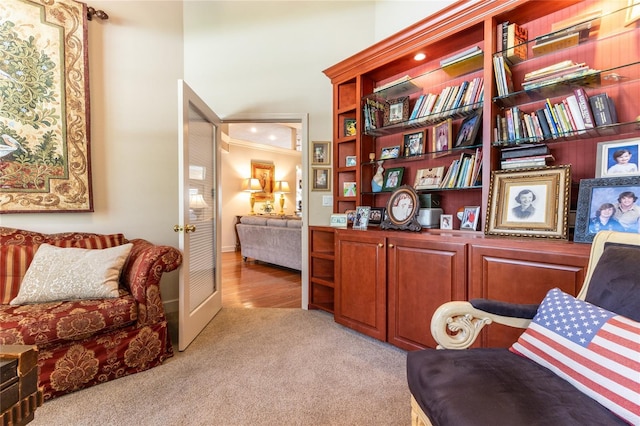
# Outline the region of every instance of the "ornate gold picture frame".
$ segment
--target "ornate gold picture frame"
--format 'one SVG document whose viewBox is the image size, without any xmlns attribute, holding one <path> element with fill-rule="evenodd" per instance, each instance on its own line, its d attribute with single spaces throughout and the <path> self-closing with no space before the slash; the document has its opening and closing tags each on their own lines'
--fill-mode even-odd
<svg viewBox="0 0 640 426">
<path fill-rule="evenodd" d="M 567 239 L 568 235 L 568 215 L 571 184 L 570 169 L 570 165 L 524 169 L 516 171 L 492 171 L 486 222 L 485 233 L 491 235 Z"/>
<path fill-rule="evenodd" d="M 273 162 L 251 160 L 251 177 L 259 180 L 263 191 L 255 193 L 255 200 L 259 202 L 269 201 L 273 202 L 274 200 L 273 189 L 275 185 L 275 166 Z"/>
<path fill-rule="evenodd" d="M 0 51 L 1 74 L 0 91 L 3 101 L 0 105 L 0 213 L 85 212 L 93 212 L 89 142 L 90 138 L 87 25 L 87 9 L 85 4 L 69 0 L 5 0 L 0 3 L 0 42 L 4 45 Z"/>
</svg>

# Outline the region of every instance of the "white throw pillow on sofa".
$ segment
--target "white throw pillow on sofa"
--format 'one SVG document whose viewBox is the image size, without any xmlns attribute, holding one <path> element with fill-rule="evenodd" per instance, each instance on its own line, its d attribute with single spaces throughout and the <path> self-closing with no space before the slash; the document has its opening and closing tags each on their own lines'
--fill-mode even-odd
<svg viewBox="0 0 640 426">
<path fill-rule="evenodd" d="M 120 273 L 133 245 L 130 243 L 115 247 L 104 249 L 61 248 L 43 243 L 37 251 L 22 281 L 18 295 L 9 303 L 13 305 L 31 304 L 67 300 L 113 298 L 118 297 L 118 286 Z"/>
</svg>

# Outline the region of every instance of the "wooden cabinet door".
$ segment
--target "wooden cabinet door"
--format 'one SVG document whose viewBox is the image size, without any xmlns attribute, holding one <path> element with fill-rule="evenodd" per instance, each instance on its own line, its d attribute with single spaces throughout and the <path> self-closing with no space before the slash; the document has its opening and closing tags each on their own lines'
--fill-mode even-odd
<svg viewBox="0 0 640 426">
<path fill-rule="evenodd" d="M 437 342 L 431 337 L 430 326 L 433 313 L 443 303 L 453 300 L 466 300 L 466 244 L 461 242 L 445 242 L 431 239 L 415 238 L 389 237 L 387 241 L 388 293 L 388 342 L 405 350 L 414 350 L 429 347 L 435 348 Z"/>
<path fill-rule="evenodd" d="M 589 258 L 589 245 L 565 244 L 561 242 L 536 242 L 535 250 L 526 247 L 527 241 L 515 242 L 504 243 L 500 246 L 492 246 L 481 244 L 472 244 L 470 248 L 470 291 L 469 298 L 486 298 L 515 303 L 532 304 L 540 303 L 548 290 L 557 287 L 568 294 L 577 295 L 583 283 Z M 524 330 L 493 324 L 485 328 L 481 341 L 483 347 L 509 347 Z"/>
<path fill-rule="evenodd" d="M 335 260 L 336 266 L 335 295 L 335 306 L 334 315 L 335 321 L 362 333 L 384 341 L 386 337 L 386 284 L 385 277 L 386 271 L 385 240 L 384 236 L 375 232 L 367 232 L 347 230 L 336 232 L 337 240 Z"/>
</svg>

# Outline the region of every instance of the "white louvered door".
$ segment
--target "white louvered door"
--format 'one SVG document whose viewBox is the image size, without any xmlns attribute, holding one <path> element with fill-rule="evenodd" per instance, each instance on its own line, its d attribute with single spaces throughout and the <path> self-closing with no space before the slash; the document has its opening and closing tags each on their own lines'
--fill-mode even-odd
<svg viewBox="0 0 640 426">
<path fill-rule="evenodd" d="M 179 97 L 179 177 L 180 181 L 179 200 L 179 223 L 174 230 L 180 233 L 179 244 L 184 256 L 179 279 L 179 350 L 184 351 L 222 307 L 222 295 L 220 268 L 220 254 L 221 240 L 218 230 L 220 226 L 220 201 L 218 191 L 218 182 L 220 166 L 219 157 L 219 143 L 221 139 L 220 120 L 217 116 L 189 87 L 184 81 L 180 80 L 178 85 Z"/>
</svg>

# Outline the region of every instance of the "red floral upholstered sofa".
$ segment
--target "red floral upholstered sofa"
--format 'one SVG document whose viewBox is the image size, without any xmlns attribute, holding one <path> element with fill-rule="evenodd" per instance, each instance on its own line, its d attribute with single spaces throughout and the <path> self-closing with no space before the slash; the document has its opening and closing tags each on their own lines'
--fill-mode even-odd
<svg viewBox="0 0 640 426">
<path fill-rule="evenodd" d="M 154 367 L 173 355 L 173 351 L 167 330 L 167 324 L 160 293 L 159 284 L 162 273 L 177 269 L 182 261 L 181 253 L 176 248 L 156 245 L 141 239 L 128 240 L 121 234 L 105 235 L 85 233 L 64 233 L 48 235 L 29 231 L 0 227 L 0 344 L 36 345 L 38 349 L 39 383 L 47 399 Z M 119 282 L 118 297 L 112 298 L 61 301 L 13 306 L 8 303 L 18 295 L 20 283 L 40 246 L 44 244 L 60 247 L 70 247 L 90 249 L 108 249 L 128 243 L 133 244 L 122 269 Z"/>
</svg>

